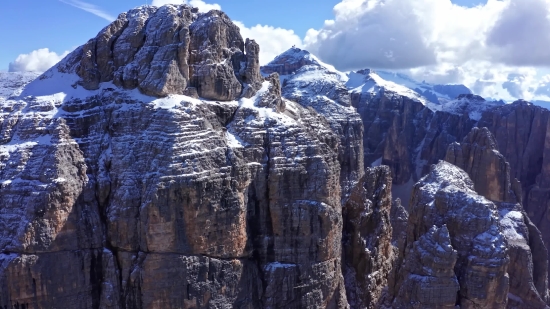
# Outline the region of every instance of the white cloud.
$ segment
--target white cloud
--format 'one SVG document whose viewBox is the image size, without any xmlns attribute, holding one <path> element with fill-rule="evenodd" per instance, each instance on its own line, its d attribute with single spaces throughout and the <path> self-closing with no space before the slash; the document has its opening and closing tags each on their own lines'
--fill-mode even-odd
<svg viewBox="0 0 550 309">
<path fill-rule="evenodd" d="M 9 72 L 23 72 L 28 71 L 39 72 L 43 72 L 47 70 L 51 67 L 56 64 L 67 55 L 68 55 L 69 51 L 67 51 L 60 55 L 56 53 L 51 51 L 47 48 L 43 48 L 31 52 L 27 54 L 22 54 L 17 57 L 14 61 L 9 64 Z"/>
<path fill-rule="evenodd" d="M 188 4 L 199 9 L 200 12 L 207 12 L 211 10 L 221 10 L 221 6 L 220 5 L 215 3 L 211 4 L 205 3 L 204 1 L 200 0 L 189 0 L 191 1 L 183 0 L 153 0 L 152 5 L 157 7 L 162 6 L 168 4 Z"/>
<path fill-rule="evenodd" d="M 511 100 L 520 97 L 532 99 L 542 95 L 550 95 L 550 78 L 545 82 L 538 82 L 542 75 L 538 72 L 550 65 L 550 54 L 547 50 L 550 45 L 550 0 L 488 0 L 485 4 L 472 7 L 465 7 L 454 4 L 449 0 L 342 0 L 334 8 L 334 19 L 325 22 L 322 28 L 309 30 L 304 40 L 305 48 L 342 70 L 373 68 L 400 70 L 410 74 L 416 79 L 434 83 L 462 83 L 481 95 Z"/>
<path fill-rule="evenodd" d="M 83 1 L 77 0 L 58 0 L 61 2 L 72 6 L 82 10 L 86 11 L 104 19 L 108 21 L 113 21 L 117 18 L 106 12 L 97 6 Z"/>
<path fill-rule="evenodd" d="M 530 65 L 534 66 L 543 65 L 550 65 L 550 57 L 548 51 L 548 47 L 550 44 L 550 19 L 548 18 L 550 7 L 549 1 L 543 0 L 512 0 L 502 13 L 495 25 L 487 35 L 487 43 L 491 51 L 495 61 L 501 62 L 513 65 Z"/>
<path fill-rule="evenodd" d="M 302 47 L 302 39 L 292 30 L 263 25 L 257 25 L 250 28 L 246 27 L 242 22 L 234 21 L 234 22 L 240 29 L 241 34 L 244 39 L 248 38 L 253 39 L 260 45 L 260 61 L 261 65 L 266 64 L 272 60 L 278 55 L 287 50 L 293 46 Z"/>
<path fill-rule="evenodd" d="M 334 7 L 335 20 L 325 22 L 323 28 L 309 31 L 305 40 L 308 49 L 317 54 L 324 60 L 332 63 L 341 69 L 346 70 L 367 67 L 393 69 L 403 69 L 447 63 L 458 65 L 473 58 L 485 61 L 488 57 L 484 46 L 486 34 L 492 25 L 494 25 L 509 1 L 522 1 L 520 0 L 508 0 L 504 1 L 490 0 L 485 5 L 469 8 L 456 5 L 449 0 L 344 0 Z"/>
</svg>

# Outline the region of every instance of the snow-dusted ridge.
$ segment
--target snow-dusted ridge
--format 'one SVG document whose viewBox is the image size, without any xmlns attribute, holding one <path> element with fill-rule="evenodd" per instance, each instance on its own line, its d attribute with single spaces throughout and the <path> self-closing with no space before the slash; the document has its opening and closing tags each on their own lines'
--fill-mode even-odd
<svg viewBox="0 0 550 309">
<path fill-rule="evenodd" d="M 307 51 L 293 47 L 278 56 L 268 64 L 262 68 L 262 74 L 267 75 L 274 72 L 279 73 L 283 87 L 292 81 L 294 89 L 291 91 L 287 88 L 285 96 L 291 93 L 291 98 L 310 96 L 314 93 L 318 95 L 320 90 L 328 92 L 325 87 L 330 84 L 343 84 L 352 93 L 369 93 L 374 96 L 382 91 L 396 94 L 421 103 L 434 112 L 443 111 L 455 114 L 462 114 L 466 113 L 474 120 L 479 120 L 483 111 L 489 108 L 503 104 L 499 101 L 486 101 L 481 97 L 473 95 L 469 89 L 463 85 L 436 85 L 423 82 L 418 82 L 403 74 L 384 71 L 377 71 L 368 69 L 348 72 L 341 72 L 332 66 L 322 62 L 319 58 Z"/>
</svg>

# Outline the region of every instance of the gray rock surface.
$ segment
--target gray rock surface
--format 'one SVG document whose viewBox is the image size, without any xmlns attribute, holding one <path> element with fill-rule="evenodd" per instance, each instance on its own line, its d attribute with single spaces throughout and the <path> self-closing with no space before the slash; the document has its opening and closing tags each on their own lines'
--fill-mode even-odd
<svg viewBox="0 0 550 309">
<path fill-rule="evenodd" d="M 499 152 L 506 158 L 510 165 L 510 172 L 511 178 L 517 178 L 521 183 L 521 193 L 524 209 L 535 226 L 540 230 L 546 248 L 550 247 L 550 217 L 548 213 L 548 205 L 550 205 L 550 171 L 548 163 L 550 144 L 549 140 L 550 130 L 550 111 L 523 101 L 519 101 L 514 103 L 490 110 L 483 114 L 478 126 L 488 128 L 494 136 L 497 143 Z"/>
<path fill-rule="evenodd" d="M 51 308 L 349 308 L 342 268 L 342 205 L 363 174 L 361 121 L 349 104 L 322 114 L 310 106 L 314 101 L 296 103 L 283 98 L 277 74 L 264 78 L 259 75 L 258 46 L 251 40 L 245 45 L 236 27 L 219 11 L 200 14 L 190 7 L 169 5 L 161 8 L 143 7 L 123 14 L 96 37 L 26 87 L 15 97 L 1 101 L 0 178 L 0 307 Z M 239 87 L 255 90 L 245 96 Z M 341 173 L 345 167 L 351 176 Z"/>
<path fill-rule="evenodd" d="M 294 101 L 305 107 L 311 108 L 326 118 L 331 128 L 340 138 L 338 157 L 341 166 L 340 181 L 343 192 L 343 204 L 353 188 L 362 176 L 364 172 L 364 164 L 362 155 L 363 149 L 362 139 L 364 130 L 362 121 L 357 112 L 351 105 L 350 93 L 346 87 L 344 76 L 333 68 L 323 63 L 307 51 L 296 48 L 292 48 L 261 68 L 264 74 L 279 74 L 282 81 L 282 97 Z"/>
<path fill-rule="evenodd" d="M 460 144 L 454 143 L 450 146 L 445 160 L 452 163 L 466 171 L 474 182 L 474 186 L 477 192 L 495 203 L 498 209 L 501 223 L 508 245 L 511 262 L 508 271 L 510 278 L 510 295 L 509 308 L 547 308 L 548 296 L 548 256 L 546 248 L 543 243 L 541 233 L 530 221 L 521 204 L 521 185 L 515 178 L 513 183 L 510 179 L 510 166 L 504 157 L 499 152 L 496 140 L 487 128 L 479 128 L 475 127 Z"/>
<path fill-rule="evenodd" d="M 381 299 L 382 291 L 386 287 L 388 275 L 391 269 L 394 256 L 393 248 L 391 244 L 392 230 L 390 221 L 391 199 L 391 173 L 388 166 L 368 169 L 353 191 L 343 210 L 344 225 L 343 230 L 343 268 L 346 286 L 347 298 L 353 308 L 376 308 Z"/>
<path fill-rule="evenodd" d="M 122 14 L 118 18 L 82 47 L 75 56 L 78 66 L 76 70 L 81 79 L 78 83 L 88 90 L 97 90 L 102 82 L 112 82 L 127 89 L 138 88 L 142 93 L 153 96 L 164 97 L 170 94 L 185 94 L 188 87 L 194 87 L 200 97 L 211 100 L 230 101 L 241 97 L 245 84 L 251 85 L 245 95 L 250 98 L 261 86 L 262 79 L 259 70 L 259 46 L 253 41 L 244 42 L 237 27 L 223 12 L 214 10 L 207 13 L 198 13 L 197 9 L 184 5 L 168 5 L 161 7 L 141 7 Z"/>
<path fill-rule="evenodd" d="M 390 283 L 390 294 L 394 297 L 393 306 L 397 308 L 453 308 L 457 303 L 462 308 L 503 308 L 507 305 L 509 286 L 508 265 L 510 264 L 506 239 L 502 232 L 497 209 L 494 203 L 477 194 L 474 190 L 474 185 L 465 172 L 451 164 L 441 161 L 437 165 L 433 165 L 429 174 L 416 184 L 411 199 L 411 207 L 406 242 L 401 250 L 394 276 Z"/>
</svg>

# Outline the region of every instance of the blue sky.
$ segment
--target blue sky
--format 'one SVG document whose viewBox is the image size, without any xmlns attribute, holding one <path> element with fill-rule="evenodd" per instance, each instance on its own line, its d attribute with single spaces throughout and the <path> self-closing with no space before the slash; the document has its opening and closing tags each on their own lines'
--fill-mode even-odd
<svg viewBox="0 0 550 309">
<path fill-rule="evenodd" d="M 18 55 L 42 48 L 47 48 L 60 54 L 84 43 L 91 38 L 109 22 L 105 19 L 57 0 L 19 0 L 3 2 L 3 16 L 0 20 L 0 42 L 3 42 L 0 52 L 0 69 L 7 70 L 9 62 L 15 59 Z M 334 0 L 280 0 L 276 1 L 226 0 L 216 1 L 231 18 L 240 21 L 249 26 L 260 24 L 294 30 L 300 37 L 304 37 L 308 28 L 320 28 L 325 20 L 334 18 L 332 8 L 340 1 Z M 88 3 L 95 5 L 111 16 L 115 17 L 120 13 L 139 5 L 145 4 L 146 0 L 89 0 Z M 472 0 L 455 0 L 458 5 L 473 5 L 480 1 Z"/>
</svg>

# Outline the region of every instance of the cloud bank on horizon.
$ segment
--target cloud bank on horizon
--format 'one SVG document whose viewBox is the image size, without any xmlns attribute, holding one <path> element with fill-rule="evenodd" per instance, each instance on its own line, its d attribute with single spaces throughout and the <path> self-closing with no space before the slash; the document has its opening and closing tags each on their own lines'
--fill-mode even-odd
<svg viewBox="0 0 550 309">
<path fill-rule="evenodd" d="M 522 98 L 550 100 L 550 54 L 546 51 L 550 43 L 550 0 L 488 0 L 486 4 L 473 7 L 465 7 L 454 4 L 449 0 L 343 0 L 334 7 L 334 19 L 325 21 L 323 28 L 309 30 L 304 38 L 299 37 L 293 30 L 278 28 L 267 25 L 257 25 L 250 27 L 239 21 L 234 22 L 240 27 L 243 37 L 254 39 L 260 44 L 262 65 L 292 46 L 304 48 L 343 71 L 365 68 L 396 70 L 409 74 L 416 79 L 434 83 L 463 83 L 476 93 L 486 97 L 512 99 Z M 37 69 L 39 60 L 44 59 L 40 69 L 46 68 L 56 57 L 41 50 L 18 56 L 16 61 L 10 64 L 10 69 Z M 199 0 L 153 0 L 151 5 L 160 6 L 166 4 L 189 4 L 204 12 L 214 9 L 222 9 L 220 5 Z M 79 0 L 59 0 L 72 5 L 78 4 L 81 8 L 106 19 L 96 13 L 101 9 Z"/>
</svg>

